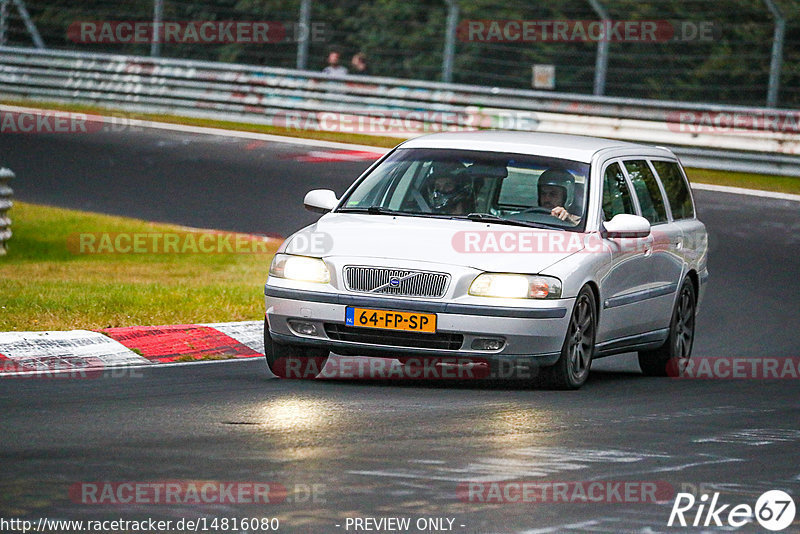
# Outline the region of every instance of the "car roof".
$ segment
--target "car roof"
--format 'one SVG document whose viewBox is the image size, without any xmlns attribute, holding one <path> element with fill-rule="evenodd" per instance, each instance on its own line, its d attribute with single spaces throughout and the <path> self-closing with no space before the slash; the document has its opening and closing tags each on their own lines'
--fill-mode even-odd
<svg viewBox="0 0 800 534">
<path fill-rule="evenodd" d="M 436 133 L 415 138 L 402 144 L 402 148 L 434 148 L 475 150 L 491 152 L 502 152 L 545 156 L 590 163 L 593 155 L 602 150 L 617 149 L 629 149 L 651 154 L 655 151 L 665 156 L 674 156 L 668 149 L 616 140 L 586 136 L 531 132 L 492 130 L 482 130 L 480 131 Z"/>
</svg>

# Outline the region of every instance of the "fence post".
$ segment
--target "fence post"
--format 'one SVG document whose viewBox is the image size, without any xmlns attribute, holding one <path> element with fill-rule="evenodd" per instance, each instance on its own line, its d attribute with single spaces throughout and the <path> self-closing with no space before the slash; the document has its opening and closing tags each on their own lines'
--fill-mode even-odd
<svg viewBox="0 0 800 534">
<path fill-rule="evenodd" d="M 35 24 L 29 14 L 23 0 L 13 0 L 14 3 L 36 47 L 40 49 L 45 49 L 45 44 L 41 37 Z"/>
<path fill-rule="evenodd" d="M 443 53 L 442 74 L 442 82 L 447 83 L 452 82 L 453 66 L 455 51 L 455 41 L 459 16 L 459 5 L 457 0 L 446 0 L 448 8 L 446 27 L 445 41 Z"/>
<path fill-rule="evenodd" d="M 299 70 L 306 70 L 307 68 L 311 28 L 310 22 L 311 12 L 311 0 L 302 0 L 301 4 L 299 20 L 299 37 L 297 47 L 296 68 Z"/>
<path fill-rule="evenodd" d="M 154 0 L 153 20 L 152 29 L 151 56 L 156 57 L 160 56 L 161 50 L 161 31 L 163 19 L 163 0 Z"/>
<path fill-rule="evenodd" d="M 0 46 L 6 46 L 6 35 L 8 24 L 8 10 L 9 0 L 0 0 Z"/>
<path fill-rule="evenodd" d="M 594 88 L 592 93 L 596 96 L 601 96 L 605 94 L 606 77 L 608 65 L 609 47 L 609 37 L 604 35 L 598 43 L 595 67 Z M 610 23 L 610 17 L 607 12 L 598 0 L 588 0 L 594 10 L 601 19 L 603 23 Z"/>
<path fill-rule="evenodd" d="M 7 251 L 7 242 L 11 237 L 12 233 L 10 228 L 11 224 L 11 220 L 8 216 L 8 211 L 13 205 L 12 198 L 13 190 L 8 186 L 8 182 L 15 177 L 14 173 L 8 168 L 0 168 L 0 255 L 4 255 Z"/>
<path fill-rule="evenodd" d="M 764 0 L 768 8 L 775 19 L 775 25 L 773 37 L 769 75 L 768 91 L 767 98 L 767 107 L 777 107 L 780 79 L 782 64 L 782 54 L 785 31 L 785 19 L 782 13 L 773 0 Z"/>
</svg>

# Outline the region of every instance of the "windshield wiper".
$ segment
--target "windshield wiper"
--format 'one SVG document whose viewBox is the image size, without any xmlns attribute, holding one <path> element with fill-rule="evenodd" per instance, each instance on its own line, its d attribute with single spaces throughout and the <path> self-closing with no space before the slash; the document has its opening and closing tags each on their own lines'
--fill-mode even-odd
<svg viewBox="0 0 800 534">
<path fill-rule="evenodd" d="M 358 207 L 342 208 L 336 211 L 341 212 L 352 212 L 361 213 L 394 215 L 399 214 L 405 214 L 405 213 L 381 206 L 373 205 L 374 206 L 362 207 Z"/>
<path fill-rule="evenodd" d="M 510 219 L 500 217 L 496 215 L 483 213 L 470 213 L 465 216 L 458 216 L 453 218 L 466 218 L 466 219 L 478 222 L 487 222 L 500 224 L 513 225 L 537 228 L 551 229 L 563 231 L 565 229 L 556 225 L 551 225 L 544 223 L 533 222 Z"/>
<path fill-rule="evenodd" d="M 381 206 L 373 205 L 374 206 L 362 207 L 348 207 L 337 210 L 337 213 L 360 213 L 384 215 L 391 215 L 413 217 L 427 217 L 429 214 L 420 213 L 395 210 Z"/>
</svg>

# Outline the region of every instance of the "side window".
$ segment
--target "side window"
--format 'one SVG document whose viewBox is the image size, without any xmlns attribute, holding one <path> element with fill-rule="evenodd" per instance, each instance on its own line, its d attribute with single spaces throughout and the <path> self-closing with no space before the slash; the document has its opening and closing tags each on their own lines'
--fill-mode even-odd
<svg viewBox="0 0 800 534">
<path fill-rule="evenodd" d="M 606 168 L 603 183 L 603 200 L 602 205 L 604 217 L 606 221 L 610 220 L 614 216 L 621 213 L 632 214 L 636 214 L 631 199 L 630 192 L 619 164 L 613 163 Z"/>
<path fill-rule="evenodd" d="M 652 161 L 654 167 L 660 178 L 670 205 L 672 213 L 674 219 L 694 218 L 694 211 L 688 186 L 676 162 L 662 161 Z"/>
<path fill-rule="evenodd" d="M 646 161 L 642 160 L 636 160 L 632 161 L 625 161 L 624 164 L 639 201 L 643 216 L 652 224 L 654 224 L 667 221 L 666 211 L 663 199 L 657 183 L 656 179 Z"/>
<path fill-rule="evenodd" d="M 538 205 L 534 202 L 537 197 L 537 178 L 541 171 L 533 171 L 511 168 L 508 172 L 508 176 L 503 179 L 498 199 L 499 204 L 507 206 L 517 206 L 528 207 Z"/>
</svg>

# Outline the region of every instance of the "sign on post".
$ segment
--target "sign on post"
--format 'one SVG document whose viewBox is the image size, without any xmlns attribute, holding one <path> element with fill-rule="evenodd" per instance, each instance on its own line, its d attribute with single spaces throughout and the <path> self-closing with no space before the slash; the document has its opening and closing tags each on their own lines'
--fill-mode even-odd
<svg viewBox="0 0 800 534">
<path fill-rule="evenodd" d="M 551 90 L 555 89 L 555 65 L 541 64 L 536 64 L 532 66 L 532 87 L 535 89 L 544 89 Z"/>
</svg>

